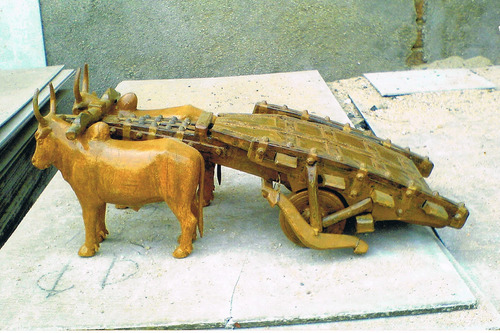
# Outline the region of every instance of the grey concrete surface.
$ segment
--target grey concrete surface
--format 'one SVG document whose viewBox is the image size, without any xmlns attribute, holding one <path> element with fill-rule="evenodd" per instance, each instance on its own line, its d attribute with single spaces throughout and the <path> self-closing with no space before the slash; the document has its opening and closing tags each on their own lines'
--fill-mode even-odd
<svg viewBox="0 0 500 333">
<path fill-rule="evenodd" d="M 478 316 L 468 326 L 490 327 L 495 319 L 481 302 L 478 309 L 463 310 L 476 307 L 478 293 L 462 276 L 430 230 L 424 227 L 396 224 L 380 224 L 377 232 L 362 237 L 372 246 L 366 255 L 356 256 L 350 250 L 320 251 L 300 248 L 291 244 L 281 232 L 278 222 L 278 210 L 270 208 L 260 194 L 259 178 L 234 171 L 223 170 L 223 185 L 217 188 L 216 201 L 205 210 L 205 237 L 196 241 L 194 253 L 185 260 L 177 260 L 171 257 L 179 230 L 178 222 L 164 204 L 148 205 L 137 213 L 108 207 L 108 226 L 112 235 L 102 244 L 99 254 L 92 258 L 79 258 L 76 253 L 83 240 L 83 231 L 78 201 L 68 184 L 58 175 L 51 183 L 8 242 L 0 251 L 0 279 L 2 324 L 4 329 L 72 329 L 127 328 L 133 327 L 194 328 L 282 325 L 396 316 L 455 310 L 450 316 Z M 234 95 L 233 90 L 226 95 L 218 95 L 222 101 Z M 308 89 L 301 89 L 304 101 L 308 96 Z M 248 90 L 242 82 L 240 88 L 243 94 Z"/>
<path fill-rule="evenodd" d="M 497 0 L 476 0 L 472 1 L 452 0 L 425 0 L 424 53 L 425 61 L 430 62 L 453 56 L 459 56 L 466 59 L 481 55 L 491 60 L 493 64 L 500 64 L 500 32 L 499 27 L 500 7 Z"/>
<path fill-rule="evenodd" d="M 72 69 L 81 66 L 86 62 L 90 63 L 93 89 L 101 91 L 124 80 L 209 77 L 285 72 L 317 69 L 327 81 L 361 74 L 367 71 L 404 70 L 406 59 L 416 38 L 415 11 L 413 1 L 400 0 L 386 1 L 343 0 L 281 1 L 222 1 L 218 0 L 200 1 L 126 1 L 80 0 L 60 1 L 40 0 L 46 51 L 48 64 L 64 64 Z"/>
<path fill-rule="evenodd" d="M 74 69 L 87 61 L 94 70 L 94 89 L 101 90 L 127 79 L 211 77 L 269 73 L 317 69 L 327 81 L 357 76 L 367 72 L 402 70 L 407 68 L 406 62 L 417 40 L 416 5 L 419 0 L 367 1 L 362 0 L 254 1 L 138 1 L 69 0 L 63 1 L 40 0 L 47 60 L 49 65 L 63 64 Z M 499 64 L 500 33 L 498 29 L 500 10 L 496 0 L 461 1 L 427 0 L 424 6 L 422 45 L 425 60 L 429 62 L 452 56 L 473 57 L 481 55 Z"/>
<path fill-rule="evenodd" d="M 419 26 L 416 22 L 415 0 L 372 1 L 354 0 L 265 1 L 261 0 L 227 2 L 218 0 L 202 1 L 125 1 L 81 0 L 59 1 L 41 0 L 40 4 L 47 61 L 49 65 L 64 65 L 68 68 L 81 67 L 86 61 L 91 66 L 91 90 L 104 91 L 124 80 L 212 77 L 310 70 L 317 70 L 328 81 L 358 76 L 368 72 L 390 71 L 407 69 L 407 62 L 417 41 Z M 497 0 L 465 1 L 441 1 L 425 1 L 423 47 L 419 48 L 427 62 L 456 55 L 467 58 L 480 55 L 499 63 L 498 54 L 499 41 Z M 72 101 L 64 100 L 60 102 L 69 108 Z"/>
</svg>

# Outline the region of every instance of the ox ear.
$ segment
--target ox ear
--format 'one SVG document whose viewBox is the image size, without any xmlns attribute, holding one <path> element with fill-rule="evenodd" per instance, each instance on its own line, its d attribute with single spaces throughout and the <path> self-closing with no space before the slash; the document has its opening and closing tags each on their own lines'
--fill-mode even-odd
<svg viewBox="0 0 500 333">
<path fill-rule="evenodd" d="M 41 126 L 42 127 L 48 127 L 48 122 L 41 114 L 39 108 L 38 101 L 39 89 L 37 88 L 34 93 L 33 100 L 33 108 L 34 114 L 36 118 Z"/>
</svg>

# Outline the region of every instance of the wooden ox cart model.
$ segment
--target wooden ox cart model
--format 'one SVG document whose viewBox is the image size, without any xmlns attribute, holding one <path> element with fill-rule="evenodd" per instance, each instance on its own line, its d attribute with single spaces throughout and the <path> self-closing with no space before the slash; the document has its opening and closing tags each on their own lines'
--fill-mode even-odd
<svg viewBox="0 0 500 333">
<path fill-rule="evenodd" d="M 366 253 L 368 244 L 356 236 L 344 233 L 348 221 L 355 225 L 355 233 L 374 232 L 376 221 L 393 220 L 440 228 L 447 226 L 461 229 L 469 214 L 463 203 L 457 204 L 432 191 L 423 178 L 430 175 L 433 165 L 428 159 L 374 136 L 339 123 L 302 112 L 264 102 L 256 104 L 252 114 L 213 114 L 188 105 L 160 110 L 137 110 L 137 97 L 132 92 L 121 97 L 111 88 L 100 98 L 88 92 L 88 70 L 85 65 L 83 91 L 79 91 L 79 70 L 75 80 L 75 105 L 72 116 L 58 116 L 67 123 L 66 137 L 77 141 L 97 125 L 102 124 L 103 135 L 113 142 L 126 143 L 156 141 L 171 138 L 189 148 L 193 147 L 202 154 L 206 164 L 204 200 L 206 205 L 212 198 L 214 165 L 222 165 L 262 177 L 262 194 L 272 206 L 278 205 L 280 209 L 280 225 L 286 236 L 295 244 L 316 249 L 353 248 L 355 253 Z M 280 193 L 281 184 L 292 192 L 288 197 Z M 99 122 L 85 130 L 92 122 Z M 192 222 L 188 232 L 193 232 Z M 197 186 L 193 180 L 190 186 Z"/>
</svg>

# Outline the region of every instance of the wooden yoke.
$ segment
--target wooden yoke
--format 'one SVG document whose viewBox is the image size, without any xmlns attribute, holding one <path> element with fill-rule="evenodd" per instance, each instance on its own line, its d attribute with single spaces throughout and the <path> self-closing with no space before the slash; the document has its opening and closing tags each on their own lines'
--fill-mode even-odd
<svg viewBox="0 0 500 333">
<path fill-rule="evenodd" d="M 119 92 L 112 88 L 109 88 L 102 97 L 102 98 L 95 102 L 89 105 L 88 110 L 80 112 L 66 132 L 66 136 L 69 140 L 73 140 L 87 128 L 91 125 L 97 122 L 102 120 L 113 108 L 120 96 Z"/>
<path fill-rule="evenodd" d="M 102 120 L 106 115 L 113 111 L 116 104 L 121 95 L 121 94 L 111 87 L 105 92 L 101 98 L 98 98 L 95 92 L 89 94 L 89 82 L 88 65 L 85 64 L 82 84 L 83 86 L 80 92 L 80 78 L 81 68 L 78 69 L 75 77 L 73 89 L 75 97 L 75 100 L 73 108 L 73 114 L 77 115 L 72 124 L 66 131 L 66 137 L 70 140 L 74 140 L 80 134 L 84 132 L 86 128 L 95 123 Z"/>
</svg>

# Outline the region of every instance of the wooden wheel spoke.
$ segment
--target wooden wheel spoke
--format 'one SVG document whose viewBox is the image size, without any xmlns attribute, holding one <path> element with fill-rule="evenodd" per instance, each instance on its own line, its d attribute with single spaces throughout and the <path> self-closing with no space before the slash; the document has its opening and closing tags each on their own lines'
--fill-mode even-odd
<svg viewBox="0 0 500 333">
<path fill-rule="evenodd" d="M 333 213 L 344 208 L 346 208 L 338 196 L 333 193 L 323 189 L 318 189 L 318 197 L 320 208 L 320 212 L 322 217 Z M 306 191 L 298 192 L 291 195 L 289 199 L 299 211 L 304 218 L 309 224 L 311 214 L 310 214 L 308 194 L 307 189 Z M 280 225 L 286 237 L 294 243 L 300 246 L 305 246 L 299 239 L 282 213 L 280 213 Z M 344 231 L 346 221 L 342 221 L 322 230 L 322 232 L 340 234 Z"/>
</svg>

